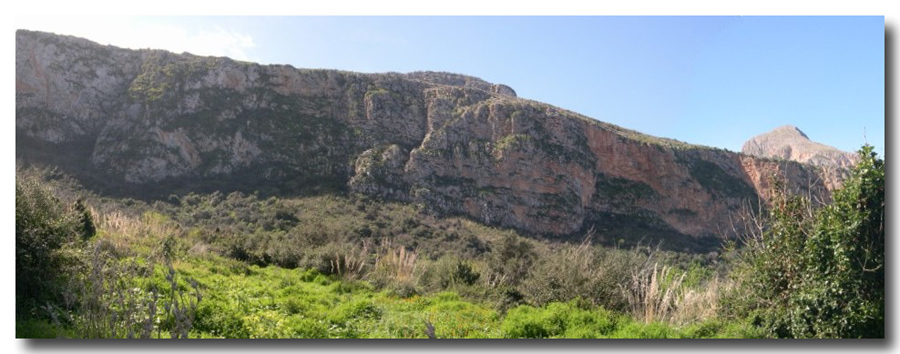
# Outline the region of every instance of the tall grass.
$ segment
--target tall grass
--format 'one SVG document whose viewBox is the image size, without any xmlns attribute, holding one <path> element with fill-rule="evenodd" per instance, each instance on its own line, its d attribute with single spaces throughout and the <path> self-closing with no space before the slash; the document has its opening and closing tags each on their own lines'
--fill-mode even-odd
<svg viewBox="0 0 900 354">
<path fill-rule="evenodd" d="M 734 287 L 734 282 L 729 280 L 721 280 L 717 277 L 714 278 L 699 288 L 688 288 L 684 290 L 681 296 L 677 298 L 674 309 L 669 318 L 670 323 L 683 325 L 690 324 L 699 323 L 717 318 L 719 315 L 721 294 L 730 291 Z"/>
<path fill-rule="evenodd" d="M 417 254 L 413 251 L 409 251 L 403 246 L 394 246 L 392 239 L 384 239 L 381 243 L 372 272 L 369 274 L 369 278 L 379 285 L 383 286 L 390 285 L 395 287 L 394 290 L 399 290 L 402 295 L 407 296 L 416 292 L 415 288 L 419 279 L 419 275 L 417 264 Z"/>
<path fill-rule="evenodd" d="M 416 264 L 417 253 L 413 251 L 407 251 L 405 246 L 393 246 L 393 241 L 389 239 L 385 239 L 381 244 L 381 248 L 375 261 L 375 267 L 372 272 L 373 277 L 377 279 L 389 279 L 394 282 L 403 283 L 411 283 L 417 281 Z"/>
<path fill-rule="evenodd" d="M 357 280 L 363 278 L 366 273 L 367 263 L 369 252 L 369 248 L 368 244 L 364 244 L 362 248 L 358 251 L 351 250 L 342 250 L 339 248 L 335 248 L 325 251 L 324 260 L 328 268 L 326 272 L 340 277 L 347 280 Z"/>
<path fill-rule="evenodd" d="M 630 282 L 623 290 L 631 308 L 632 315 L 637 319 L 646 323 L 670 320 L 683 296 L 684 292 L 682 284 L 687 272 L 679 273 L 674 269 L 668 266 L 659 267 L 658 263 L 654 263 L 652 268 L 645 268 L 633 274 Z"/>
</svg>

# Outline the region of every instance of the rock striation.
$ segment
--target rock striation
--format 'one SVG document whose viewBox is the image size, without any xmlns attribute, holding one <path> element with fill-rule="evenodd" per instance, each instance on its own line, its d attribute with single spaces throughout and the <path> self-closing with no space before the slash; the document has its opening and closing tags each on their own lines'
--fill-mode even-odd
<svg viewBox="0 0 900 354">
<path fill-rule="evenodd" d="M 438 215 L 461 215 L 487 224 L 547 237 L 577 237 L 592 227 L 604 241 L 629 240 L 662 241 L 665 248 L 707 250 L 732 227 L 733 213 L 767 195 L 771 175 L 784 176 L 791 188 L 829 194 L 816 166 L 761 158 L 645 135 L 539 102 L 518 98 L 513 88 L 462 75 L 430 72 L 367 74 L 330 70 L 306 70 L 284 65 L 260 65 L 223 58 L 176 54 L 158 50 L 129 50 L 99 45 L 84 39 L 22 30 L 16 33 L 16 153 L 19 160 L 54 164 L 104 192 L 138 196 L 153 191 L 163 197 L 185 185 L 193 189 L 245 189 L 287 194 L 339 192 L 410 202 Z"/>
</svg>

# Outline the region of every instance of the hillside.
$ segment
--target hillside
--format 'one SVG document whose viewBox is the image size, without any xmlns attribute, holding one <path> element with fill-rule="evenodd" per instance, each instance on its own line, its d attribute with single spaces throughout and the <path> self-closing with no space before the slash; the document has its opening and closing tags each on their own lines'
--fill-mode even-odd
<svg viewBox="0 0 900 354">
<path fill-rule="evenodd" d="M 414 204 L 437 216 L 462 216 L 485 224 L 553 238 L 573 237 L 593 228 L 602 240 L 656 240 L 688 250 L 714 250 L 721 234 L 732 229 L 730 214 L 768 194 L 770 175 L 783 175 L 793 190 L 810 189 L 825 196 L 833 184 L 824 182 L 815 166 L 761 158 L 649 136 L 598 121 L 546 104 L 519 98 L 511 87 L 457 74 L 431 72 L 366 74 L 330 70 L 310 70 L 151 50 L 127 50 L 72 37 L 20 30 L 16 35 L 16 156 L 21 162 L 53 165 L 78 178 L 86 187 L 110 195 L 156 200 L 190 192 L 239 191 L 285 196 L 358 193 L 371 197 Z"/>
</svg>

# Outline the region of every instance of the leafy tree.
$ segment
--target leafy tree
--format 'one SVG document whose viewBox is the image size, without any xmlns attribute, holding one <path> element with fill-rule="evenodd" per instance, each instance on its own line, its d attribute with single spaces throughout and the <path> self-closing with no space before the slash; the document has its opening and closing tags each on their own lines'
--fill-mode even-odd
<svg viewBox="0 0 900 354">
<path fill-rule="evenodd" d="M 884 161 L 867 145 L 859 151 L 861 159 L 841 188 L 833 193 L 833 203 L 814 210 L 808 198 L 779 192 L 773 197 L 763 232 L 749 239 L 742 276 L 747 278 L 747 290 L 753 293 L 753 304 L 747 309 L 754 310 L 757 324 L 766 328 L 771 336 L 801 338 L 818 337 L 832 338 L 884 337 Z"/>
<path fill-rule="evenodd" d="M 81 234 L 84 239 L 88 239 L 92 237 L 96 234 L 97 230 L 94 222 L 93 217 L 89 209 L 84 204 L 83 200 L 80 199 L 76 201 L 74 208 L 76 212 L 80 214 Z"/>
<path fill-rule="evenodd" d="M 42 305 L 43 301 L 50 300 L 56 292 L 59 276 L 68 259 L 61 251 L 63 245 L 76 239 L 79 216 L 68 208 L 34 177 L 27 176 L 16 179 L 16 297 L 17 309 L 22 310 L 24 305 Z"/>
</svg>

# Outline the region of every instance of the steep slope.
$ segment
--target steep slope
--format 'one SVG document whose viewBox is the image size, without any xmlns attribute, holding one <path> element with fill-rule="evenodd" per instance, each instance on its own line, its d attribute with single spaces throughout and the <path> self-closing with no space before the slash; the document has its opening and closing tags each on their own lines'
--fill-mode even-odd
<svg viewBox="0 0 900 354">
<path fill-rule="evenodd" d="M 407 74 L 365 74 L 328 70 L 306 70 L 280 65 L 264 66 L 222 58 L 179 55 L 157 50 L 126 50 L 71 37 L 18 30 L 16 45 L 16 152 L 21 161 L 55 164 L 95 188 L 128 196 L 161 197 L 188 190 L 244 189 L 283 194 L 337 192 L 352 192 L 414 203 L 435 213 L 463 215 L 485 223 L 552 237 L 575 236 L 592 227 L 606 240 L 662 240 L 669 248 L 707 249 L 731 226 L 731 214 L 766 192 L 771 174 L 785 175 L 791 187 L 828 195 L 814 167 L 797 163 L 758 158 L 644 135 L 538 102 L 517 98 L 512 88 L 457 74 L 422 72 Z"/>
</svg>

